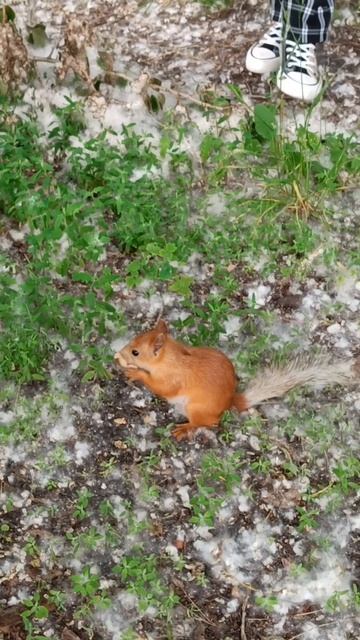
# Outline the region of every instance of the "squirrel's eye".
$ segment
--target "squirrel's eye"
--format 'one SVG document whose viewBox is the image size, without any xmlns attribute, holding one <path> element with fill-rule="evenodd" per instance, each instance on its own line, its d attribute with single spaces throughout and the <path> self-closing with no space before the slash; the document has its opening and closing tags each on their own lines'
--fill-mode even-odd
<svg viewBox="0 0 360 640">
<path fill-rule="evenodd" d="M 139 355 L 139 351 L 138 351 L 135 349 L 132 350 L 132 354 L 133 356 L 137 356 Z"/>
</svg>

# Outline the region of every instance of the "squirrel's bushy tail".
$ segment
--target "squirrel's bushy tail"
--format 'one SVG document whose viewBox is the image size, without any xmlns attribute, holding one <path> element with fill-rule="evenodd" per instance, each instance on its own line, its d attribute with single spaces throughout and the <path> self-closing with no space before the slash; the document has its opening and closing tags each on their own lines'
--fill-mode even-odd
<svg viewBox="0 0 360 640">
<path fill-rule="evenodd" d="M 283 365 L 269 367 L 259 372 L 242 394 L 235 395 L 234 405 L 238 410 L 243 411 L 269 399 L 282 396 L 295 387 L 309 384 L 314 387 L 322 386 L 330 384 L 346 384 L 353 383 L 360 379 L 360 358 L 354 359 L 334 361 L 329 355 L 301 355 Z"/>
</svg>

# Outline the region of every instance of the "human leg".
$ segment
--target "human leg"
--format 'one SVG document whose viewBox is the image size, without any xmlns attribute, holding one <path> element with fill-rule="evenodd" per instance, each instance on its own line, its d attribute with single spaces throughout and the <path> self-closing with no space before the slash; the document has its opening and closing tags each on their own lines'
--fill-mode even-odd
<svg viewBox="0 0 360 640">
<path fill-rule="evenodd" d="M 326 40 L 328 33 L 334 8 L 334 0 L 298 0 L 294 2 L 290 0 L 284 0 L 280 18 L 283 25 L 283 39 L 282 64 L 277 76 L 277 85 L 282 92 L 292 97 L 311 102 L 318 96 L 322 88 L 322 80 L 317 65 L 315 45 Z"/>
<path fill-rule="evenodd" d="M 272 26 L 264 34 L 247 52 L 245 64 L 248 71 L 262 74 L 277 71 L 280 67 L 282 50 L 281 45 L 282 33 L 281 14 L 282 0 L 270 0 L 270 14 L 272 21 Z"/>
<path fill-rule="evenodd" d="M 317 65 L 315 45 L 326 40 L 328 33 L 334 8 L 334 0 L 270 0 L 270 14 L 273 21 L 272 27 L 267 31 L 261 39 L 248 50 L 245 63 L 248 70 L 255 73 L 269 73 L 277 70 L 277 84 L 281 91 L 293 97 L 307 101 L 313 101 L 319 94 L 322 87 L 322 82 Z"/>
</svg>

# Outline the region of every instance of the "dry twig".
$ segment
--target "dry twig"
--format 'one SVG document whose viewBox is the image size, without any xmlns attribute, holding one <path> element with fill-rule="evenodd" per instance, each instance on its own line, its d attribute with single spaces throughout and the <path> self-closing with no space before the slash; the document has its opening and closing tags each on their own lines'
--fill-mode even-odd
<svg viewBox="0 0 360 640">
<path fill-rule="evenodd" d="M 245 630 L 246 614 L 246 610 L 249 598 L 249 595 L 246 595 L 243 602 L 242 607 L 241 625 L 240 634 L 240 640 L 247 640 L 246 632 Z"/>
</svg>

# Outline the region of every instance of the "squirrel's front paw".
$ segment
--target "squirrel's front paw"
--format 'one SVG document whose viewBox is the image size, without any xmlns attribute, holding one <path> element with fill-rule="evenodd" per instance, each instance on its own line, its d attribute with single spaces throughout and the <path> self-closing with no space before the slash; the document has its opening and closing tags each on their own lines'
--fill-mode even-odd
<svg viewBox="0 0 360 640">
<path fill-rule="evenodd" d="M 127 367 L 123 369 L 123 372 L 127 379 L 131 381 L 138 380 L 140 378 L 138 369 L 137 369 L 134 367 Z"/>
</svg>

